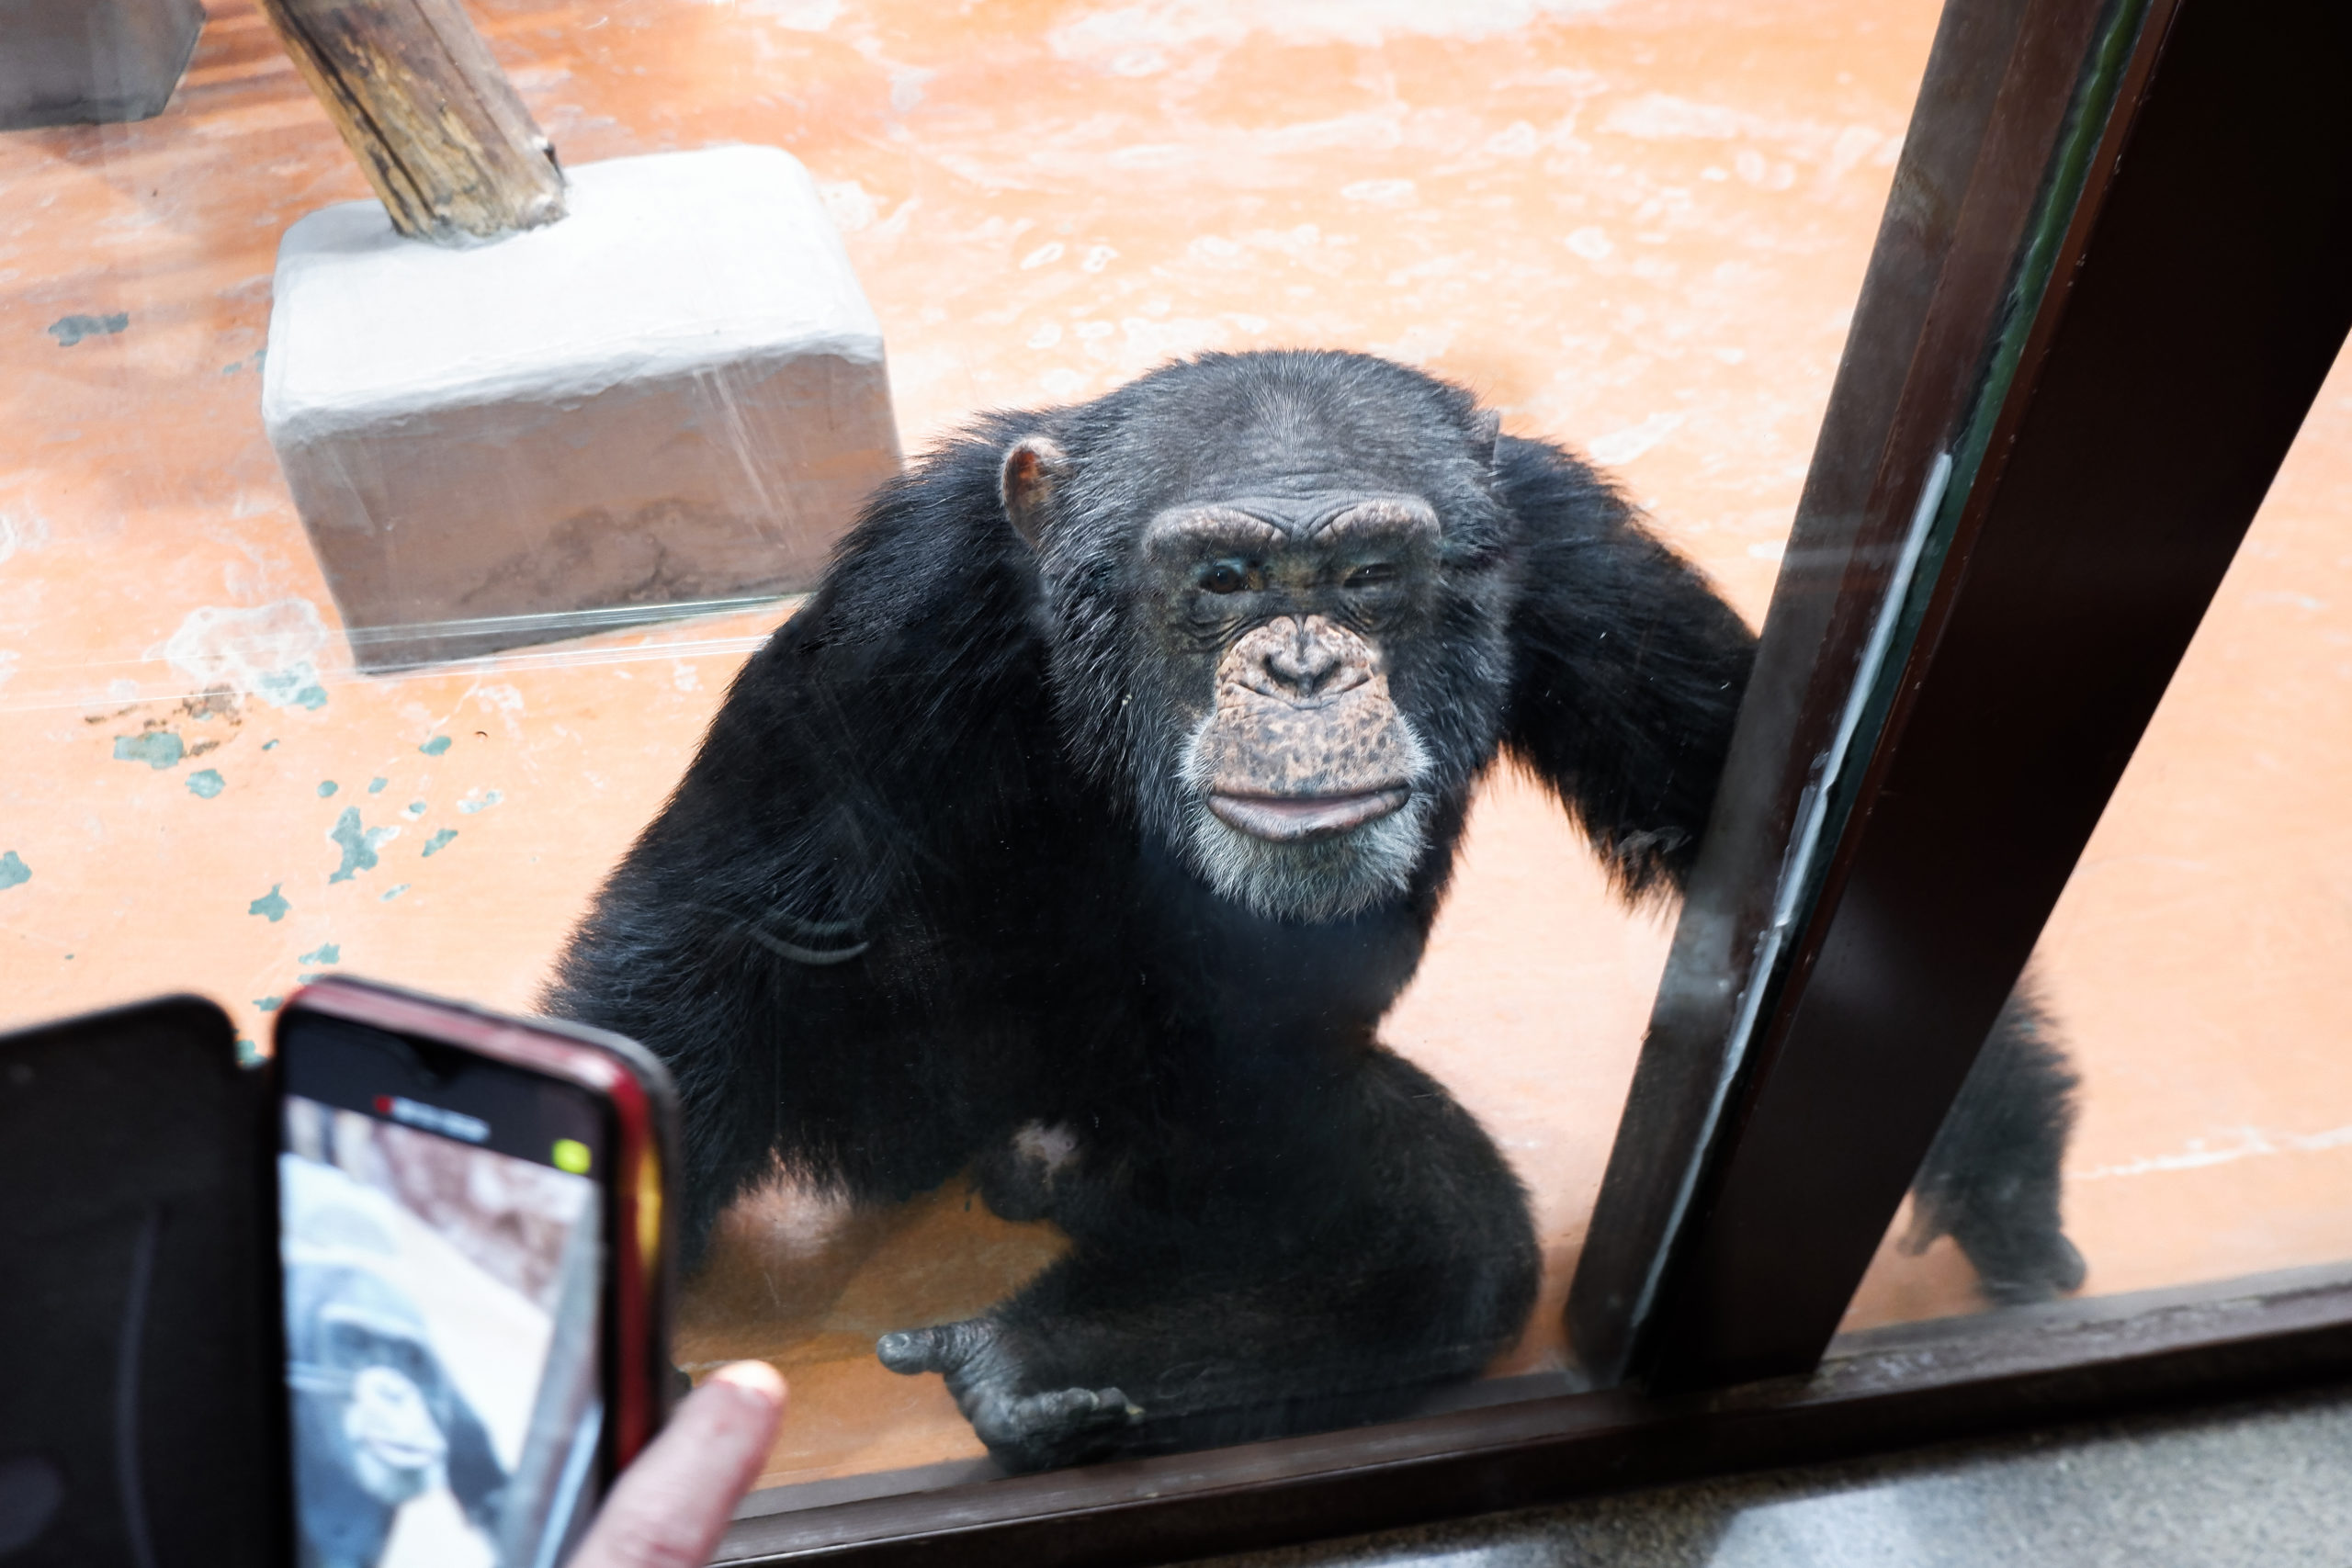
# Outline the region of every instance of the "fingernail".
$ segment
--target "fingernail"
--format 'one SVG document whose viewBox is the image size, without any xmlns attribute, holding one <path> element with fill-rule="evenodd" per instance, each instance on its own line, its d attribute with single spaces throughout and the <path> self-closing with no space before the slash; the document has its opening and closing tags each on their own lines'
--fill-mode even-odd
<svg viewBox="0 0 2352 1568">
<path fill-rule="evenodd" d="M 759 1360 L 741 1360 L 722 1367 L 711 1374 L 709 1382 L 723 1382 L 752 1393 L 772 1407 L 781 1407 L 786 1399 L 787 1386 L 783 1375 L 771 1364 Z"/>
</svg>

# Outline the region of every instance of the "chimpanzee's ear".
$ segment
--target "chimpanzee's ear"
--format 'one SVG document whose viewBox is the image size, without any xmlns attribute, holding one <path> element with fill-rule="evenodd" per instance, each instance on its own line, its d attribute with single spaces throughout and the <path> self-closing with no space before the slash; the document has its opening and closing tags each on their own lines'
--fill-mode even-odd
<svg viewBox="0 0 2352 1568">
<path fill-rule="evenodd" d="M 1498 443 L 1500 417 L 1498 412 L 1488 410 L 1479 410 L 1473 417 L 1473 446 L 1482 463 L 1490 472 L 1493 468 Z"/>
<path fill-rule="evenodd" d="M 1071 467 L 1064 451 L 1047 436 L 1032 434 L 1015 442 L 1006 453 L 1000 474 L 1000 494 L 1007 516 L 1015 532 L 1035 549 L 1040 545 L 1057 487 L 1068 477 Z"/>
</svg>

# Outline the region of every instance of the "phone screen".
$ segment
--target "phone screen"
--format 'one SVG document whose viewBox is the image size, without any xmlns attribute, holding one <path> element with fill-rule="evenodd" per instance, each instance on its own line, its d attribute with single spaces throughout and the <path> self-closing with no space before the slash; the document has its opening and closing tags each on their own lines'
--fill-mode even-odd
<svg viewBox="0 0 2352 1568">
<path fill-rule="evenodd" d="M 297 1520 L 304 1568 L 553 1568 L 594 1508 L 605 1444 L 602 1359 L 608 1135 L 605 1105 L 575 1085 L 330 1016 L 288 1016 L 279 1039 L 282 1097 L 281 1239 Z"/>
</svg>

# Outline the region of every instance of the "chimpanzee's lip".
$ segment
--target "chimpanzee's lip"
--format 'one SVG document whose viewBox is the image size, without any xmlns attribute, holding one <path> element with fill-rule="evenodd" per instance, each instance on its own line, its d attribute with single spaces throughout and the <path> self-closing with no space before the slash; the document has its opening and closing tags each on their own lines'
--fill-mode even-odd
<svg viewBox="0 0 2352 1568">
<path fill-rule="evenodd" d="M 379 1456 L 392 1468 L 401 1470 L 420 1470 L 441 1457 L 442 1450 L 438 1445 L 431 1445 L 377 1436 L 370 1439 Z"/>
<path fill-rule="evenodd" d="M 1205 799 L 1210 810 L 1230 827 L 1261 839 L 1276 841 L 1292 841 L 1332 835 L 1351 829 L 1399 810 L 1409 797 L 1409 787 L 1396 785 L 1353 793 L 1285 795 L 1210 793 Z"/>
</svg>

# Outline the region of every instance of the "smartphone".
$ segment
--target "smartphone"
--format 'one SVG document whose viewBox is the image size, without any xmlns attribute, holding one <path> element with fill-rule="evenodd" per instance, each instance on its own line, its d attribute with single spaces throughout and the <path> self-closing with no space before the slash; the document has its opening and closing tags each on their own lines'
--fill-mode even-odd
<svg viewBox="0 0 2352 1568">
<path fill-rule="evenodd" d="M 567 1558 L 610 1482 L 660 1428 L 674 1385 L 668 1350 L 673 1218 L 663 1186 L 674 1143 L 674 1096 L 662 1064 L 629 1040 L 563 1022 L 509 1017 L 340 976 L 301 988 L 286 1002 L 274 1032 L 279 1131 L 278 1205 L 294 1528 L 303 1568 L 555 1568 Z"/>
</svg>

